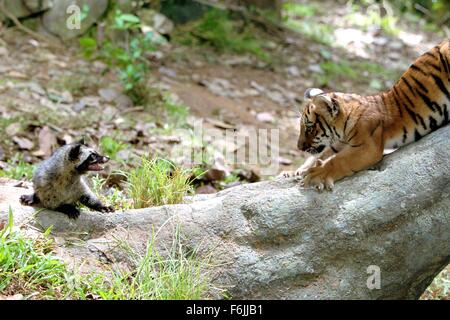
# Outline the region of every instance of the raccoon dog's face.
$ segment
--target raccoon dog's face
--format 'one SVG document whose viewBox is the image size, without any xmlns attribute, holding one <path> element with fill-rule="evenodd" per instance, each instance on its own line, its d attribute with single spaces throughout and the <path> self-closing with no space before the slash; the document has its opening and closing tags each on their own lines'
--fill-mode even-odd
<svg viewBox="0 0 450 320">
<path fill-rule="evenodd" d="M 87 146 L 84 141 L 80 141 L 72 145 L 69 152 L 69 160 L 75 164 L 75 169 L 80 173 L 84 173 L 90 171 L 99 171 L 103 170 L 102 164 L 103 164 L 109 161 L 108 157 L 98 154 L 95 150 Z"/>
</svg>

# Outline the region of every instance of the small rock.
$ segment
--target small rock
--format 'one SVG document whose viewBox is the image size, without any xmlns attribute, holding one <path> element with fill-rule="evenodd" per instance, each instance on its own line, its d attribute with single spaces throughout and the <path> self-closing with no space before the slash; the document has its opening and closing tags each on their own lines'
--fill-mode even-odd
<svg viewBox="0 0 450 320">
<path fill-rule="evenodd" d="M 258 113 L 256 116 L 257 120 L 262 122 L 269 123 L 273 123 L 275 119 L 274 119 L 273 115 L 268 112 L 261 112 L 263 113 Z"/>
<path fill-rule="evenodd" d="M 121 108 L 122 109 L 130 108 L 134 105 L 132 101 L 128 96 L 123 94 L 119 94 L 114 101 L 117 107 Z"/>
<path fill-rule="evenodd" d="M 268 98 L 273 101 L 281 105 L 284 105 L 285 101 L 283 94 L 278 91 L 269 91 L 267 92 L 266 93 Z"/>
<path fill-rule="evenodd" d="M 323 73 L 323 70 L 322 70 L 320 65 L 318 64 L 312 64 L 308 66 L 308 70 L 315 73 Z"/>
<path fill-rule="evenodd" d="M 73 102 L 73 98 L 72 94 L 68 91 L 67 90 L 63 92 L 62 91 L 62 95 L 63 101 L 61 102 L 67 103 L 71 103 Z"/>
<path fill-rule="evenodd" d="M 0 296 L 0 300 L 23 300 L 24 298 L 25 297 L 21 294 L 14 294 L 16 295 L 6 296 Z"/>
<path fill-rule="evenodd" d="M 200 81 L 200 84 L 205 86 L 206 87 L 213 93 L 220 96 L 229 96 L 230 94 L 231 84 L 228 80 L 219 78 L 215 78 L 210 81 L 204 80 Z"/>
<path fill-rule="evenodd" d="M 218 128 L 223 129 L 235 129 L 235 125 L 223 122 L 223 121 L 218 120 L 211 118 L 206 118 L 205 121 L 209 123 Z"/>
<path fill-rule="evenodd" d="M 178 136 L 160 136 L 158 139 L 162 142 L 168 143 L 170 144 L 174 144 L 181 143 L 181 138 Z"/>
<path fill-rule="evenodd" d="M 277 161 L 278 161 L 279 164 L 284 165 L 291 165 L 292 163 L 293 162 L 289 159 L 282 157 L 278 157 Z"/>
<path fill-rule="evenodd" d="M 218 190 L 213 187 L 212 185 L 208 184 L 206 185 L 204 185 L 196 189 L 196 193 L 199 194 L 210 194 L 217 193 Z"/>
<path fill-rule="evenodd" d="M 254 81 L 250 81 L 250 86 L 260 92 L 264 92 L 266 90 L 264 86 L 263 88 L 263 86 L 258 84 L 258 83 Z"/>
<path fill-rule="evenodd" d="M 292 76 L 296 77 L 300 76 L 300 71 L 298 67 L 296 66 L 291 66 L 287 68 L 287 72 Z"/>
<path fill-rule="evenodd" d="M 236 175 L 242 180 L 243 180 L 247 181 L 251 183 L 260 181 L 261 179 L 261 177 L 253 170 L 242 170 Z"/>
<path fill-rule="evenodd" d="M 161 67 L 157 70 L 162 74 L 172 78 L 176 78 L 177 76 L 177 72 L 173 69 L 165 67 Z"/>
<path fill-rule="evenodd" d="M 19 147 L 20 149 L 25 150 L 30 150 L 34 147 L 34 143 L 30 140 L 29 139 L 16 136 L 15 135 L 12 139 Z"/>
<path fill-rule="evenodd" d="M 7 48 L 5 47 L 0 47 L 0 56 L 8 56 L 9 52 Z"/>
<path fill-rule="evenodd" d="M 204 175 L 204 180 L 211 181 L 220 181 L 224 179 L 226 175 L 226 171 L 218 169 L 212 168 L 211 167 Z"/>
<path fill-rule="evenodd" d="M 159 33 L 164 35 L 168 35 L 173 31 L 174 27 L 174 23 L 164 15 L 156 11 L 154 17 L 153 22 L 153 26 Z"/>
<path fill-rule="evenodd" d="M 24 83 L 20 83 L 15 86 L 17 88 L 26 88 L 30 90 L 32 92 L 36 93 L 41 96 L 45 96 L 46 94 L 46 92 L 41 85 L 36 82 L 28 82 Z"/>
<path fill-rule="evenodd" d="M 118 96 L 120 93 L 117 91 L 113 89 L 107 88 L 101 88 L 103 89 L 99 89 L 98 93 L 103 100 L 107 102 L 111 102 L 115 100 Z"/>
<path fill-rule="evenodd" d="M 85 105 L 83 106 L 88 106 L 97 108 L 100 107 L 100 97 L 96 96 L 87 96 L 82 98 L 81 98 L 80 102 L 81 102 Z"/>
</svg>

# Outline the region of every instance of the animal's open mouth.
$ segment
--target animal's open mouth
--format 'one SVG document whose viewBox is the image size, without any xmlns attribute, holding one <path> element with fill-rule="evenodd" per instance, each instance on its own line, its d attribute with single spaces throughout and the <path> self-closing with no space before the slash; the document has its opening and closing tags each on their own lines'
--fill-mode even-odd
<svg viewBox="0 0 450 320">
<path fill-rule="evenodd" d="M 95 164 L 90 164 L 87 168 L 87 170 L 92 171 L 102 171 L 104 168 L 98 163 L 93 163 Z"/>
<path fill-rule="evenodd" d="M 90 171 L 101 171 L 104 169 L 102 165 L 103 164 L 107 163 L 109 160 L 109 158 L 105 156 L 98 156 L 95 162 L 92 163 L 87 166 L 87 170 Z"/>
</svg>

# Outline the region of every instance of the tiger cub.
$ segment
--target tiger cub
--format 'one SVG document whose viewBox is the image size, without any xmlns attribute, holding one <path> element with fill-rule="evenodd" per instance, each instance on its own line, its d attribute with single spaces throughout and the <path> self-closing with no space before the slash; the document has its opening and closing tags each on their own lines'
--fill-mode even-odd
<svg viewBox="0 0 450 320">
<path fill-rule="evenodd" d="M 298 149 L 317 156 L 309 158 L 294 174 L 290 172 L 282 174 L 286 177 L 294 175 L 302 178 L 303 185 L 314 187 L 320 191 L 324 189 L 332 190 L 334 182 L 374 165 L 382 159 L 384 149 L 397 148 L 418 140 L 425 135 L 449 123 L 450 101 L 450 39 L 444 41 L 419 57 L 400 78 L 390 90 L 371 96 L 364 96 L 334 92 L 326 93 L 319 89 L 308 89 L 305 93 L 306 104 L 300 117 L 300 133 L 298 141 Z"/>
</svg>

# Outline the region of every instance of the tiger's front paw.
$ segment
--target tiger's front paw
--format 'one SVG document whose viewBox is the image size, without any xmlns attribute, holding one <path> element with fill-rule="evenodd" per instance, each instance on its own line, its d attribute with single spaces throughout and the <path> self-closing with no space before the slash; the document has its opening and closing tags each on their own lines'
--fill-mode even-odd
<svg viewBox="0 0 450 320">
<path fill-rule="evenodd" d="M 294 176 L 294 172 L 292 171 L 283 171 L 275 178 L 290 178 Z"/>
<path fill-rule="evenodd" d="M 308 169 L 304 174 L 304 177 L 301 184 L 305 187 L 314 187 L 317 191 L 321 192 L 325 189 L 329 191 L 332 191 L 334 187 L 334 180 L 330 174 L 329 170 L 322 166 L 319 166 Z"/>
<path fill-rule="evenodd" d="M 284 171 L 280 173 L 277 177 L 278 178 L 295 178 L 299 179 L 302 178 L 303 174 L 304 174 L 305 170 L 301 170 L 299 169 L 295 171 Z"/>
</svg>

